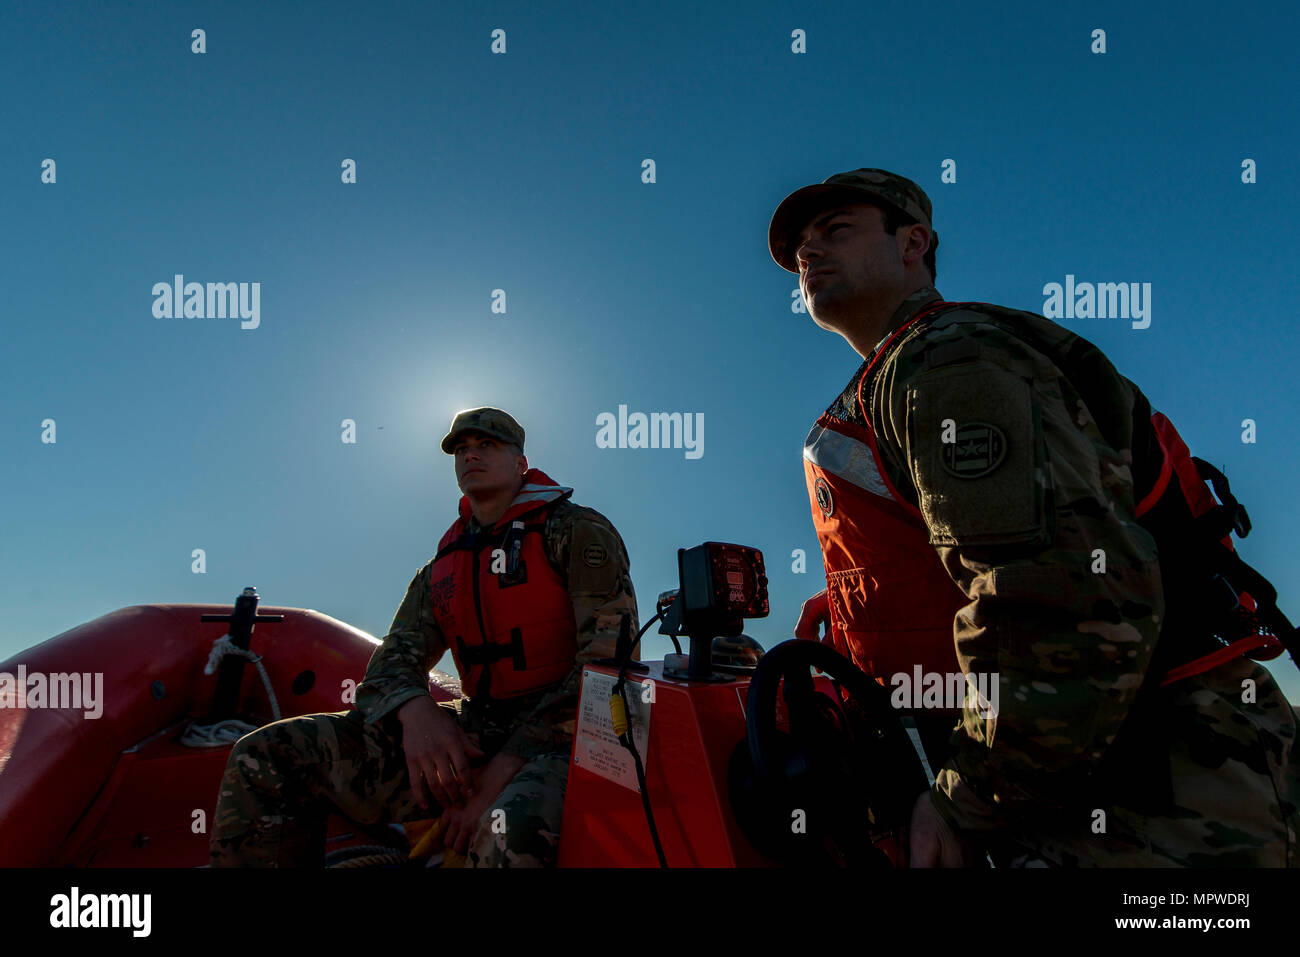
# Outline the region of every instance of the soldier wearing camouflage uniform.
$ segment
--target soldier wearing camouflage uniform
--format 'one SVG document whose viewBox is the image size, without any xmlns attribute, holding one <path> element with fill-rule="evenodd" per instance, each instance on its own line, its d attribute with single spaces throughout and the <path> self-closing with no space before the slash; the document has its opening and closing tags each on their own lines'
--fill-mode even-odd
<svg viewBox="0 0 1300 957">
<path fill-rule="evenodd" d="M 333 809 L 366 826 L 444 816 L 446 846 L 466 855 L 469 866 L 552 866 L 556 859 L 563 800 L 583 664 L 613 656 L 623 615 L 637 628 L 637 612 L 626 549 L 617 531 L 601 513 L 569 502 L 572 490 L 555 484 L 523 458 L 524 429 L 502 410 L 482 408 L 458 413 L 441 447 L 456 457 L 461 519 L 446 535 L 440 554 L 463 549 L 482 562 L 484 586 L 516 586 L 554 573 L 568 592 L 551 598 L 551 626 L 570 643 L 544 674 L 557 678 L 522 694 L 507 694 L 519 666 L 537 667 L 516 646 L 468 645 L 460 634 L 449 637 L 438 624 L 456 621 L 449 614 L 455 594 L 479 603 L 477 566 L 472 581 L 432 576 L 438 557 L 417 572 L 381 646 L 373 654 L 352 711 L 282 719 L 242 738 L 232 751 L 221 786 L 210 846 L 213 866 L 284 866 L 322 863 L 326 815 Z M 428 691 L 428 672 L 451 649 L 470 697 L 436 708 Z M 501 520 L 514 513 L 534 523 L 544 514 L 540 549 L 534 562 L 520 561 L 510 529 L 524 529 L 526 522 Z M 543 604 L 533 591 L 521 604 L 522 627 Z M 536 658 L 537 643 L 524 646 Z M 456 628 L 470 635 L 470 622 Z"/>
<path fill-rule="evenodd" d="M 769 246 L 775 262 L 798 276 L 809 312 L 819 326 L 842 335 L 865 361 L 810 434 L 805 449 L 810 494 L 828 571 L 828 589 L 806 602 L 795 635 L 817 639 L 822 622 L 832 625 L 826 639 L 883 680 L 915 659 L 937 667 L 944 656 L 966 675 L 998 675 L 999 712 L 969 698 L 946 749 L 925 743 L 938 774 L 914 810 L 910 839 L 912 866 L 972 866 L 988 853 L 998 866 L 1295 866 L 1300 825 L 1300 758 L 1297 754 L 1297 715 L 1267 670 L 1242 656 L 1164 684 L 1170 669 L 1219 646 L 1201 630 L 1176 587 L 1186 571 L 1175 548 L 1157 556 L 1156 539 L 1138 520 L 1137 471 L 1150 430 L 1147 400 L 1093 345 L 1039 315 L 981 303 L 937 306 L 930 200 L 914 182 L 883 170 L 859 169 L 798 190 L 781 203 L 770 224 Z"/>
</svg>

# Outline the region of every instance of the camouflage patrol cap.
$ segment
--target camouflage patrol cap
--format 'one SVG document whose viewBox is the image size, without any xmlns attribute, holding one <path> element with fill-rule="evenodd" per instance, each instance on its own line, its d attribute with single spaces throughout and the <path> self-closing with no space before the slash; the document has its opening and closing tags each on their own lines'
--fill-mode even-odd
<svg viewBox="0 0 1300 957">
<path fill-rule="evenodd" d="M 814 215 L 842 204 L 868 202 L 886 205 L 900 211 L 931 230 L 931 249 L 937 249 L 938 239 L 931 222 L 932 206 L 927 194 L 912 180 L 885 170 L 870 168 L 860 168 L 856 170 L 832 175 L 821 184 L 810 185 L 795 191 L 785 198 L 775 211 L 769 227 L 769 247 L 772 257 L 782 268 L 795 273 L 799 271 L 795 256 L 798 234 Z"/>
<path fill-rule="evenodd" d="M 468 431 L 479 431 L 518 446 L 522 452 L 525 435 L 524 430 L 514 418 L 502 410 L 490 407 L 481 407 L 458 412 L 452 422 L 448 433 L 441 442 L 441 447 L 444 452 L 452 454 L 455 441 L 459 434 Z"/>
</svg>

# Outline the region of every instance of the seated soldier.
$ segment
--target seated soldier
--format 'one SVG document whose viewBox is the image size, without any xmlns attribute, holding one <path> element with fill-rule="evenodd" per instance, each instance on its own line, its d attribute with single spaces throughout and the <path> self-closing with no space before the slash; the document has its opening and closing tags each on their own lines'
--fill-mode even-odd
<svg viewBox="0 0 1300 957">
<path fill-rule="evenodd" d="M 440 447 L 453 455 L 461 498 L 458 519 L 443 536 L 436 555 L 414 578 L 382 644 L 374 653 L 356 695 L 356 711 L 303 716 L 277 721 L 243 737 L 232 750 L 220 790 L 210 847 L 213 866 L 291 866 L 323 863 L 326 815 L 333 809 L 365 826 L 443 816 L 443 842 L 474 866 L 551 866 L 556 861 L 563 800 L 583 664 L 613 656 L 622 616 L 636 629 L 637 612 L 626 550 L 618 532 L 601 513 L 569 502 L 572 491 L 529 466 L 523 452 L 524 430 L 501 409 L 479 408 L 458 413 Z M 450 649 L 468 698 L 439 706 L 428 693 L 428 673 Z"/>
</svg>

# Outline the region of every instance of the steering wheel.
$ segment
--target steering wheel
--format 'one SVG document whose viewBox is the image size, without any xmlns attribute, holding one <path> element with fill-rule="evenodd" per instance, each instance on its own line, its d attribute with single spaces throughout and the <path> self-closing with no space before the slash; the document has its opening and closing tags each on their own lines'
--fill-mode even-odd
<svg viewBox="0 0 1300 957">
<path fill-rule="evenodd" d="M 742 830 L 760 852 L 782 863 L 889 867 L 893 863 L 879 845 L 900 836 L 908 826 L 915 798 L 929 786 L 922 764 L 884 688 L 832 648 L 815 641 L 791 639 L 764 654 L 750 682 L 746 710 L 747 737 L 733 753 L 730 775 L 733 807 Z M 817 690 L 809 671 L 812 666 L 832 677 L 850 696 L 843 703 Z M 791 732 L 783 732 L 777 727 L 776 696 L 781 686 Z"/>
</svg>

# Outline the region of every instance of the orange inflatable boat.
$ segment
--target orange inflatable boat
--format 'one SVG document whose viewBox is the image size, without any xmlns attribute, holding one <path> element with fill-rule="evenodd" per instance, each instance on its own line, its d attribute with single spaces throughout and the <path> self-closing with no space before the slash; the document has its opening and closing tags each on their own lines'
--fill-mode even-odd
<svg viewBox="0 0 1300 957">
<path fill-rule="evenodd" d="M 560 866 L 750 866 L 818 862 L 888 866 L 901 864 L 900 835 L 915 797 L 928 783 L 915 750 L 883 688 L 819 642 L 789 641 L 767 653 L 740 632 L 741 619 L 766 614 L 766 584 L 758 551 L 710 543 L 678 553 L 684 588 L 706 596 L 665 592 L 657 608 L 662 633 L 689 638 L 690 652 L 647 663 L 634 660 L 635 643 L 625 629 L 617 659 L 585 668 L 565 803 L 559 859 Z M 316 611 L 287 607 L 259 608 L 256 590 L 247 587 L 234 605 L 164 604 L 124 607 L 0 662 L 0 867 L 194 867 L 207 865 L 209 822 L 230 748 L 240 735 L 279 717 L 348 709 L 377 642 L 371 635 Z M 330 823 L 327 847 L 337 863 L 365 846 L 409 850 L 395 829 L 368 830 L 336 816 Z M 434 672 L 429 691 L 439 701 L 460 696 L 457 679 Z"/>
</svg>

